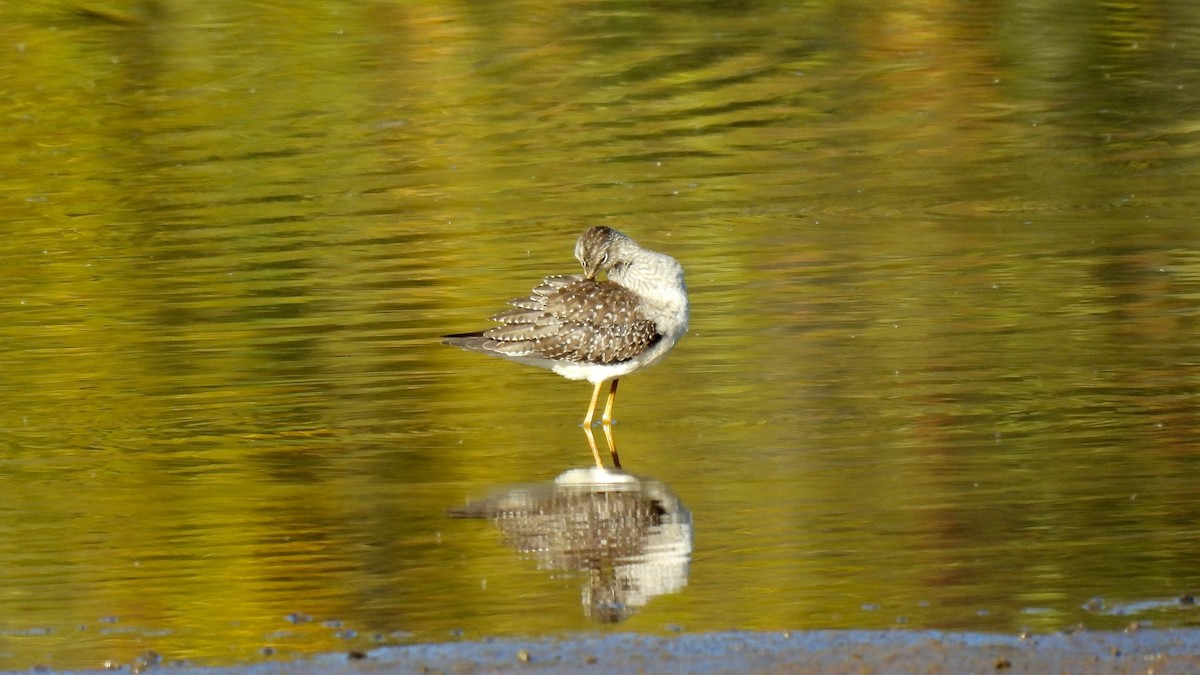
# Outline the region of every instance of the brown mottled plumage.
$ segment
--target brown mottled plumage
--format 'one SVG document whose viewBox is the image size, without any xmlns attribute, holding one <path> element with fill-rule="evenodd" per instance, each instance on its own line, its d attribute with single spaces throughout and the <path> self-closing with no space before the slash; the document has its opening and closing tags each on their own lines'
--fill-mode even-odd
<svg viewBox="0 0 1200 675">
<path fill-rule="evenodd" d="M 519 298 L 510 302 L 515 308 L 491 317 L 502 326 L 480 332 L 480 350 L 513 357 L 531 357 L 576 363 L 610 364 L 631 359 L 662 338 L 655 325 L 638 311 L 639 297 L 612 281 L 598 281 L 574 276 L 550 277 L 527 298 Z"/>
</svg>

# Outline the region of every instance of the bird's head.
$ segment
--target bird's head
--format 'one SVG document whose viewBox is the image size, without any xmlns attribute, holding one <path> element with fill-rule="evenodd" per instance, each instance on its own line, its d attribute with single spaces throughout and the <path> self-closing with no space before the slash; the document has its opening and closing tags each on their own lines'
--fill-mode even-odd
<svg viewBox="0 0 1200 675">
<path fill-rule="evenodd" d="M 628 262 L 630 255 L 638 249 L 637 243 L 617 230 L 603 226 L 596 226 L 585 231 L 578 240 L 575 250 L 575 256 L 581 264 L 586 278 L 594 280 L 601 271 L 606 273 L 615 266 Z"/>
</svg>

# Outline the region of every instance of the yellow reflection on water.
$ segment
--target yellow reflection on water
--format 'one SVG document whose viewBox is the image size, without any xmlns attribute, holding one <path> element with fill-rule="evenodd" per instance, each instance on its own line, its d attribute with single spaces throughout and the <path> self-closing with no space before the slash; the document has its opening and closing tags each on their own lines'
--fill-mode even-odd
<svg viewBox="0 0 1200 675">
<path fill-rule="evenodd" d="M 580 608 L 580 578 L 547 574 L 498 545 L 493 530 L 446 517 L 446 510 L 501 484 L 542 483 L 583 462 L 577 425 L 586 392 L 550 374 L 452 352 L 436 336 L 471 326 L 545 275 L 573 270 L 572 242 L 587 225 L 610 224 L 685 264 L 693 302 L 692 330 L 664 364 L 623 381 L 618 424 L 624 466 L 668 484 L 697 518 L 688 583 L 641 606 L 619 630 L 878 627 L 1054 630 L 1079 623 L 1108 629 L 1150 616 L 1158 627 L 1196 624 L 1182 597 L 1197 590 L 1195 359 L 1200 247 L 1194 224 L 1196 16 L 1181 5 L 1098 5 L 1063 21 L 1054 5 L 875 5 L 870 12 L 821 2 L 662 7 L 623 3 L 509 3 L 494 8 L 406 2 L 367 5 L 138 2 L 113 5 L 26 2 L 1 8 L 4 141 L 0 146 L 0 401 L 0 669 L 93 667 L 146 654 L 210 664 L 362 648 L 381 642 L 596 630 Z"/>
</svg>

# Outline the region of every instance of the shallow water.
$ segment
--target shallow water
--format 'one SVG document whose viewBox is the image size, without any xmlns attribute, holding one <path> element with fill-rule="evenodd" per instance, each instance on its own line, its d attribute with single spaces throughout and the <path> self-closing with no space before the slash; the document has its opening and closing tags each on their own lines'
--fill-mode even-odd
<svg viewBox="0 0 1200 675">
<path fill-rule="evenodd" d="M 0 275 L 0 668 L 95 666 L 144 654 L 215 664 L 389 643 L 567 632 L 909 627 L 1003 631 L 1198 625 L 1190 595 L 1200 589 L 1200 476 L 1198 455 L 1200 229 L 1196 225 L 1200 12 L 1188 2 L 1071 8 L 1024 2 L 955 9 L 932 5 L 527 3 L 472 7 L 413 2 L 279 6 L 141 1 L 116 9 L 75 2 L 1 9 L 4 144 L 0 150 Z M 544 275 L 574 271 L 573 240 L 589 225 L 608 224 L 684 263 L 692 299 L 691 331 L 663 364 L 622 381 L 615 431 L 625 469 L 662 485 L 689 513 L 693 538 L 685 578 L 609 626 L 583 604 L 590 572 L 549 568 L 487 521 L 450 518 L 449 512 L 519 486 L 540 486 L 592 460 L 580 427 L 589 385 L 437 344 L 437 335 L 473 329 Z"/>
</svg>

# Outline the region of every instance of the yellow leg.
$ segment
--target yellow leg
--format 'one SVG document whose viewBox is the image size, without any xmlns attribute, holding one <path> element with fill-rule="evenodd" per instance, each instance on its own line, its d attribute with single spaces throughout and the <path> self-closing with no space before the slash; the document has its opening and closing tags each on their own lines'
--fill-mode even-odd
<svg viewBox="0 0 1200 675">
<path fill-rule="evenodd" d="M 603 469 L 603 465 L 594 438 L 593 433 L 589 424 L 584 424 L 583 429 L 590 448 L 597 466 Z"/>
<path fill-rule="evenodd" d="M 591 398 L 588 411 L 583 421 L 583 426 L 586 428 L 590 427 L 594 414 L 601 386 L 603 381 L 596 383 Z"/>
<path fill-rule="evenodd" d="M 611 424 L 604 424 L 602 428 L 604 432 L 613 462 L 615 468 L 620 469 L 621 467 L 619 457 L 615 445 Z"/>
<path fill-rule="evenodd" d="M 602 423 L 605 425 L 610 425 L 612 421 L 612 411 L 619 379 L 613 379 L 611 383 L 610 390 L 602 418 Z"/>
</svg>

